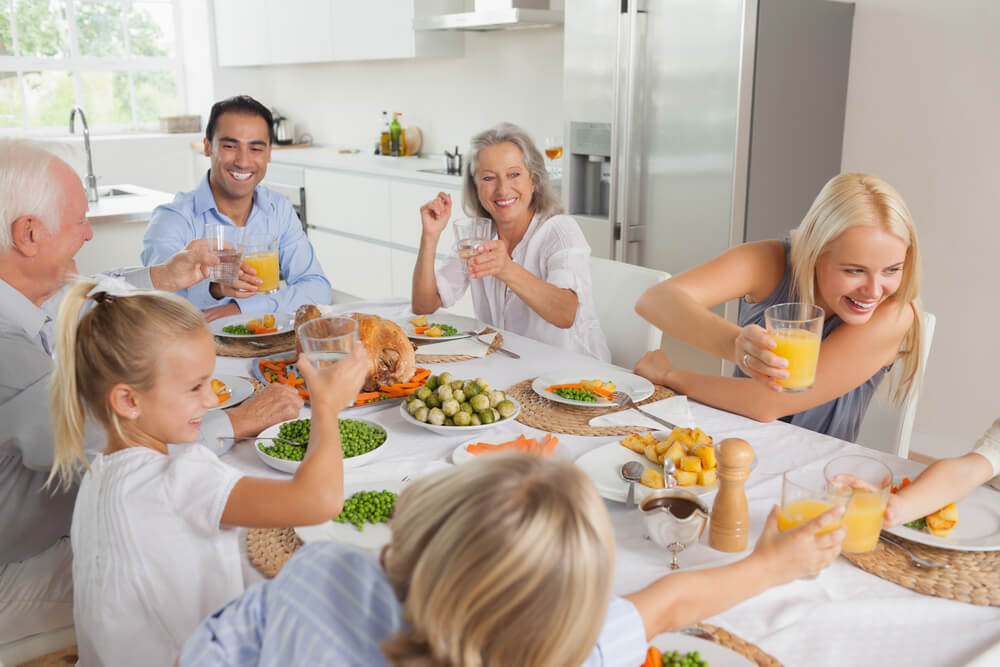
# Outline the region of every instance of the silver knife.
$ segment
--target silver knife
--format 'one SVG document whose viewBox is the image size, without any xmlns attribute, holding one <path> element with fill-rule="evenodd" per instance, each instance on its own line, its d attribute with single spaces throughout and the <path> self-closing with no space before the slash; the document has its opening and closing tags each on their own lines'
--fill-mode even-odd
<svg viewBox="0 0 1000 667">
<path fill-rule="evenodd" d="M 664 426 L 668 429 L 672 430 L 675 428 L 677 428 L 676 425 L 668 421 L 658 417 L 644 410 L 633 404 L 633 409 L 650 419 Z"/>
<path fill-rule="evenodd" d="M 473 335 L 472 337 L 482 344 L 487 345 L 489 349 L 501 352 L 511 357 L 516 359 L 520 359 L 520 355 L 502 347 L 494 342 L 487 343 L 487 342 L 481 340 L 477 335 Z"/>
</svg>

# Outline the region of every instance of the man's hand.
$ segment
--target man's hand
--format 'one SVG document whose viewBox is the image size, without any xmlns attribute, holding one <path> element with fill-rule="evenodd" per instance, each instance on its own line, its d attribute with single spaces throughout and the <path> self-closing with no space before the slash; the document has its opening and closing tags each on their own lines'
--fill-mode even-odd
<svg viewBox="0 0 1000 667">
<path fill-rule="evenodd" d="M 211 283 L 209 287 L 210 294 L 213 298 L 218 299 L 227 297 L 238 298 L 246 298 L 255 295 L 259 285 L 263 283 L 262 279 L 258 277 L 256 269 L 245 263 L 241 263 L 240 267 L 240 271 L 236 282 L 229 284 Z"/>
<path fill-rule="evenodd" d="M 191 286 L 208 277 L 210 267 L 218 264 L 220 259 L 212 253 L 207 239 L 197 239 L 192 241 L 182 250 L 171 256 L 167 261 L 162 264 L 150 267 L 150 278 L 154 287 L 161 290 L 174 292 Z"/>
<path fill-rule="evenodd" d="M 242 312 L 238 304 L 232 302 L 227 304 L 206 309 L 203 312 L 206 321 L 210 322 L 221 318 L 239 314 Z"/>
<path fill-rule="evenodd" d="M 297 418 L 304 404 L 304 400 L 299 395 L 297 390 L 287 385 L 271 383 L 239 406 L 226 410 L 233 427 L 234 437 L 239 438 L 256 436 L 265 429 L 278 423 Z"/>
</svg>

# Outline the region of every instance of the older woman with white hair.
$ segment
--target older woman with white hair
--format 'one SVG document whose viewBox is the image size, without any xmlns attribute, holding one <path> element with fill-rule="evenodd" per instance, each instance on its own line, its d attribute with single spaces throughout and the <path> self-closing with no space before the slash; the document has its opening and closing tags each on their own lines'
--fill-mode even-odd
<svg viewBox="0 0 1000 667">
<path fill-rule="evenodd" d="M 454 255 L 436 272 L 434 262 L 440 238 L 451 216 L 451 197 L 443 192 L 421 208 L 422 234 L 413 280 L 412 307 L 417 315 L 453 305 L 471 287 L 476 318 L 491 325 L 570 350 L 575 350 L 608 362 L 611 356 L 593 305 L 589 264 L 590 248 L 574 218 L 563 214 L 559 200 L 549 183 L 542 155 L 524 130 L 506 122 L 473 137 L 464 183 L 463 202 L 466 215 L 491 219 L 493 225 L 490 239 L 478 245 L 474 256 L 467 259 Z"/>
</svg>

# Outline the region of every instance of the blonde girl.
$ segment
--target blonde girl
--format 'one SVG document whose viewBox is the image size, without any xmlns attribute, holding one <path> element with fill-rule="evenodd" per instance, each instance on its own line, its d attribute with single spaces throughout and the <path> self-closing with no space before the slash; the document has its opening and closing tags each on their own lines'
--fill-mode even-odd
<svg viewBox="0 0 1000 667">
<path fill-rule="evenodd" d="M 661 351 L 647 353 L 636 366 L 637 373 L 711 405 L 765 422 L 777 418 L 846 440 L 855 440 L 868 405 L 885 372 L 897 361 L 900 375 L 895 397 L 899 401 L 921 378 L 920 341 L 923 312 L 920 300 L 921 264 L 916 233 L 909 210 L 896 190 L 875 175 L 844 172 L 826 183 L 790 240 L 754 242 L 737 246 L 711 261 L 647 290 L 636 304 L 636 311 L 667 334 L 736 365 L 736 378 L 704 375 L 675 367 Z M 815 384 L 811 390 L 799 393 L 780 393 L 774 380 L 788 377 L 787 361 L 771 352 L 776 343 L 762 327 L 765 308 L 792 300 L 816 304 L 824 311 L 823 338 Z M 737 298 L 743 299 L 738 326 L 711 312 L 711 308 Z"/>
<path fill-rule="evenodd" d="M 69 484 L 81 463 L 88 468 L 81 482 L 72 522 L 74 617 L 81 665 L 171 665 L 186 637 L 207 613 L 244 590 L 235 526 L 288 526 L 317 523 L 337 515 L 343 504 L 342 456 L 337 414 L 361 388 L 367 363 L 361 346 L 342 363 L 318 371 L 303 359 L 298 364 L 312 391 L 313 415 L 310 443 L 300 469 L 290 481 L 246 477 L 225 464 L 203 445 L 191 445 L 177 454 L 168 454 L 167 443 L 194 442 L 204 413 L 218 404 L 210 384 L 215 361 L 213 338 L 201 313 L 185 300 L 167 292 L 136 292 L 121 282 L 83 280 L 73 287 L 59 310 L 55 371 L 50 398 L 57 444 L 51 480 Z M 98 420 L 107 433 L 107 446 L 88 463 L 82 446 L 85 415 Z"/>
<path fill-rule="evenodd" d="M 392 538 L 379 564 L 349 546 L 331 542 L 309 544 L 298 551 L 274 580 L 253 588 L 206 619 L 186 643 L 179 662 L 182 667 L 238 664 L 441 667 L 618 665 L 633 667 L 644 662 L 648 637 L 714 615 L 764 589 L 825 568 L 838 554 L 845 529 L 816 535 L 838 518 L 836 509 L 799 528 L 779 534 L 773 510 L 753 553 L 737 563 L 714 569 L 669 575 L 624 598 L 612 596 L 615 556 L 614 538 L 606 508 L 589 478 L 573 462 L 502 453 L 482 458 L 415 481 L 400 494 L 392 521 Z"/>
</svg>

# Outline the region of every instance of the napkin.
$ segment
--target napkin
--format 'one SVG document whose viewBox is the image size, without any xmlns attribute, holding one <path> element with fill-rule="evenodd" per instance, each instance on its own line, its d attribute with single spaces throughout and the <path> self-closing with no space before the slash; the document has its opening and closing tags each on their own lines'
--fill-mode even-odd
<svg viewBox="0 0 1000 667">
<path fill-rule="evenodd" d="M 488 344 L 492 343 L 496 334 L 485 334 L 479 337 L 479 341 L 472 338 L 465 338 L 437 343 L 422 344 L 417 349 L 417 354 L 440 355 L 459 355 L 477 357 L 484 357 L 489 349 Z"/>
<path fill-rule="evenodd" d="M 693 421 L 686 396 L 679 395 L 642 405 L 642 409 L 658 417 L 675 424 L 680 427 L 689 427 L 693 425 Z M 600 427 L 609 426 L 639 426 L 656 430 L 663 430 L 664 426 L 646 417 L 633 409 L 629 409 L 594 417 L 588 422 L 590 426 Z"/>
</svg>

